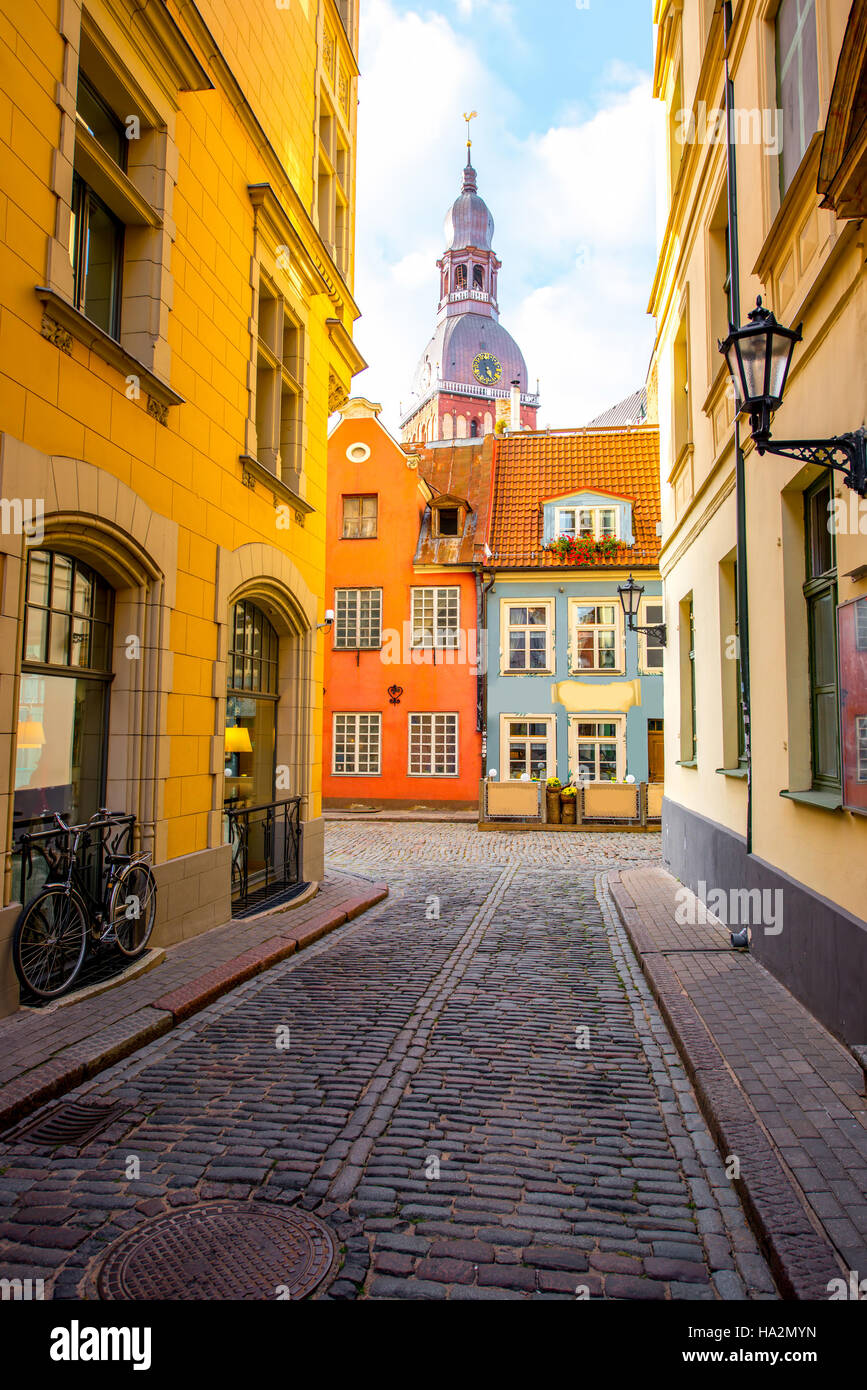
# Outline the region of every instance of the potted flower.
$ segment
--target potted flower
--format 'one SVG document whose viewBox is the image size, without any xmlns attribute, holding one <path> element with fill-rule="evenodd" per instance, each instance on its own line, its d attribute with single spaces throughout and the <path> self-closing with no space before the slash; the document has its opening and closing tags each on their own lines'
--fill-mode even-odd
<svg viewBox="0 0 867 1390">
<path fill-rule="evenodd" d="M 562 788 L 560 793 L 561 805 L 561 823 L 566 824 L 577 824 L 577 788 L 573 784 Z"/>
<path fill-rule="evenodd" d="M 561 820 L 560 792 L 562 784 L 557 776 L 546 779 L 546 818 L 549 823 L 559 824 Z"/>
</svg>

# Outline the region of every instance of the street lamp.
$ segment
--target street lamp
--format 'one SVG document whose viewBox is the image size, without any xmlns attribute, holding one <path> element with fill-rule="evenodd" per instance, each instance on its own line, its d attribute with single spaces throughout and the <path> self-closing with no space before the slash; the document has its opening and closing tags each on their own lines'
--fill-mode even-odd
<svg viewBox="0 0 867 1390">
<path fill-rule="evenodd" d="M 667 628 L 666 624 L 643 626 L 638 625 L 636 621 L 638 614 L 641 599 L 645 591 L 643 586 L 635 583 L 633 576 L 630 574 L 627 584 L 618 586 L 618 593 L 626 620 L 628 631 L 651 634 L 664 648 L 667 643 Z"/>
<path fill-rule="evenodd" d="M 748 414 L 753 441 L 760 456 L 766 452 L 829 468 L 842 473 L 847 484 L 862 496 L 867 496 L 867 431 L 863 429 L 822 440 L 803 440 L 773 441 L 770 436 L 771 415 L 782 403 L 794 347 L 802 338 L 802 325 L 792 329 L 781 326 L 771 311 L 763 307 L 760 295 L 755 308 L 749 315 L 749 324 L 731 330 L 725 341 L 719 344 L 719 351 L 725 355 L 734 387 L 738 414 Z"/>
</svg>

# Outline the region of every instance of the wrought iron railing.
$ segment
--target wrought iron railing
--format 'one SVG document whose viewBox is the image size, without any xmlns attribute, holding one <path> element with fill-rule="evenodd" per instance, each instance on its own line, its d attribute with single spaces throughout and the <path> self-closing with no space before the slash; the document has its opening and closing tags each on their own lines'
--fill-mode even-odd
<svg viewBox="0 0 867 1390">
<path fill-rule="evenodd" d="M 249 807 L 225 806 L 226 838 L 232 849 L 231 871 L 233 915 L 237 915 L 300 883 L 300 844 L 301 840 L 300 797 Z"/>
</svg>

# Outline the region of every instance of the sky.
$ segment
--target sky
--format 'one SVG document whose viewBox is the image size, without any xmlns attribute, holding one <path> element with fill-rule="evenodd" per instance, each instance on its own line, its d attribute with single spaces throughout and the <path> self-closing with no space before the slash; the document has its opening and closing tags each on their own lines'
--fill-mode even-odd
<svg viewBox="0 0 867 1390">
<path fill-rule="evenodd" d="M 655 134 L 659 114 L 651 98 L 652 0 L 363 0 L 361 8 L 355 293 L 362 312 L 354 336 L 370 367 L 354 379 L 353 392 L 383 404 L 383 423 L 397 433 L 400 407 L 408 405 L 415 366 L 434 330 L 444 215 L 459 192 L 467 150 L 463 112 L 474 110 L 472 156 L 479 188 L 495 219 L 494 249 L 504 265 L 499 277 L 500 321 L 516 339 L 527 361 L 531 390 L 540 378 L 539 428 L 580 426 L 645 383 L 654 327 L 646 311 L 655 264 Z"/>
</svg>

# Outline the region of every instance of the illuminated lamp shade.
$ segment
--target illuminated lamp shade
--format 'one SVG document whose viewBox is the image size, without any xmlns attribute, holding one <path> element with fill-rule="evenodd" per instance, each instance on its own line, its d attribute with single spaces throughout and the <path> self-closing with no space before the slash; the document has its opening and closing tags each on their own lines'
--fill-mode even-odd
<svg viewBox="0 0 867 1390">
<path fill-rule="evenodd" d="M 246 727 L 236 726 L 228 726 L 225 731 L 225 754 L 249 753 L 253 751 L 249 731 Z"/>
<path fill-rule="evenodd" d="M 17 745 L 19 749 L 35 749 L 43 747 L 46 741 L 42 721 L 26 720 L 18 722 Z"/>
</svg>

